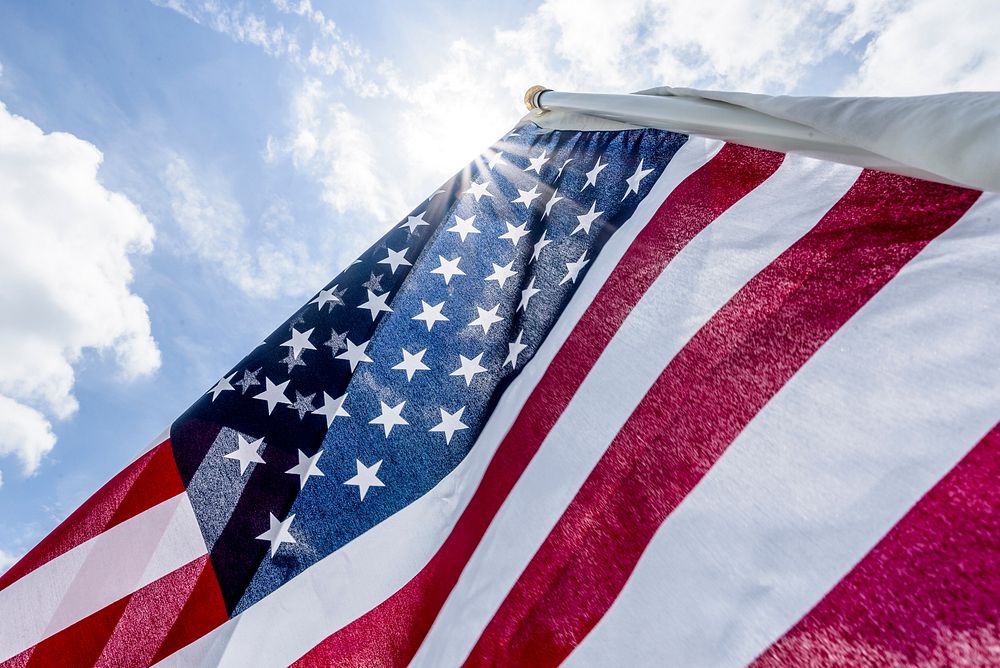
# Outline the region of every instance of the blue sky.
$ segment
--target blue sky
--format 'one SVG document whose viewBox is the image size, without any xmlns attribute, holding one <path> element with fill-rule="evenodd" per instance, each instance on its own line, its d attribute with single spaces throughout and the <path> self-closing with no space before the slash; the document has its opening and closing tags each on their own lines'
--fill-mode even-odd
<svg viewBox="0 0 1000 668">
<path fill-rule="evenodd" d="M 424 196 L 518 120 L 522 90 L 537 82 L 561 89 L 622 92 L 665 84 L 796 94 L 914 94 L 994 87 L 1000 79 L 1000 15 L 987 0 L 951 3 L 940 0 L 744 0 L 599 3 L 595 1 L 350 3 L 292 0 L 112 0 L 101 2 L 14 0 L 0 7 L 0 296 L 0 571 L 133 457 L 265 334 Z"/>
</svg>

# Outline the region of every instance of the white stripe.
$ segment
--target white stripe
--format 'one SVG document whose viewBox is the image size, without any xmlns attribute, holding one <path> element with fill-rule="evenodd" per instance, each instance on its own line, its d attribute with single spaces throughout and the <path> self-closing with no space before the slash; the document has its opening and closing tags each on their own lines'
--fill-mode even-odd
<svg viewBox="0 0 1000 668">
<path fill-rule="evenodd" d="M 816 223 L 848 190 L 860 173 L 860 169 L 788 155 L 775 174 L 706 227 L 669 264 L 632 311 L 546 439 L 480 545 L 416 657 L 415 664 L 432 666 L 460 664 L 605 450 L 669 361 L 734 293 Z"/>
<path fill-rule="evenodd" d="M 475 491 L 492 456 L 554 356 L 632 241 L 673 188 L 721 149 L 719 142 L 694 138 L 682 146 L 630 220 L 611 237 L 543 345 L 506 392 L 466 459 L 429 493 L 313 566 L 232 620 L 161 662 L 163 666 L 213 665 L 232 666 L 283 666 L 298 658 L 329 635 L 358 618 L 396 592 L 424 567 L 447 537 Z"/>
<path fill-rule="evenodd" d="M 0 592 L 0 662 L 15 655 L 125 596 L 206 554 L 206 550 L 197 521 L 187 495 L 182 493 L 155 506 L 58 556 L 17 580 Z"/>
<path fill-rule="evenodd" d="M 754 419 L 658 531 L 613 607 L 571 656 L 574 665 L 742 665 L 750 661 L 808 612 L 835 583 L 1000 419 L 1000 269 L 999 196 L 987 194 L 958 224 L 934 241 L 821 348 Z"/>
</svg>

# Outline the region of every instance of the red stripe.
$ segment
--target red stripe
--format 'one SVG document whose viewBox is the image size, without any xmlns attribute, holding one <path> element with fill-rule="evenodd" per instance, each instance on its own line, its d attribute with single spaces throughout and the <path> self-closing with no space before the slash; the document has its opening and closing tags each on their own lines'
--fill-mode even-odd
<svg viewBox="0 0 1000 668">
<path fill-rule="evenodd" d="M 97 666 L 149 665 L 180 647 L 178 640 L 186 644 L 229 619 L 208 556 L 204 555 L 56 633 L 1 665 L 6 667 L 70 665 Z"/>
<path fill-rule="evenodd" d="M 743 287 L 676 355 L 626 423 L 501 605 L 470 655 L 467 665 L 558 665 L 603 616 L 624 585 L 657 528 L 717 460 L 742 429 L 798 369 L 842 325 L 931 240 L 954 223 L 979 196 L 977 192 L 866 170 L 843 198 L 810 231 Z"/>
<path fill-rule="evenodd" d="M 212 561 L 206 556 L 205 564 L 186 602 L 174 621 L 169 631 L 153 657 L 152 662 L 156 663 L 181 648 L 191 643 L 227 621 L 229 617 L 215 573 Z"/>
<path fill-rule="evenodd" d="M 582 382 L 627 315 L 663 269 L 694 236 L 773 173 L 784 158 L 778 153 L 727 144 L 717 155 L 677 186 L 631 245 L 544 374 L 497 451 L 472 499 L 440 550 L 412 581 L 376 608 L 321 643 L 299 661 L 299 665 L 362 664 L 404 664 L 412 658 L 497 511 Z"/>
<path fill-rule="evenodd" d="M 128 599 L 124 598 L 109 605 L 99 611 L 55 634 L 38 644 L 1 663 L 0 668 L 18 668 L 72 665 L 73 666 L 90 666 L 95 663 L 107 639 L 112 632 L 118 619 L 126 607 Z"/>
<path fill-rule="evenodd" d="M 207 554 L 178 569 L 130 595 L 127 604 L 95 665 L 99 666 L 150 665 L 153 659 L 195 587 L 209 560 Z"/>
<path fill-rule="evenodd" d="M 168 439 L 145 454 L 117 475 L 93 495 L 33 549 L 0 577 L 0 590 L 49 561 L 99 534 L 184 491 Z"/>
<path fill-rule="evenodd" d="M 26 664 L 28 668 L 47 668 L 53 666 L 91 666 L 95 664 L 106 641 L 115 628 L 115 624 L 129 602 L 127 596 L 50 637 L 26 652 L 30 657 Z"/>
<path fill-rule="evenodd" d="M 823 666 L 952 665 L 1000 666 L 1000 458 L 1000 428 L 999 424 L 944 478 L 934 486 L 844 579 L 804 618 L 755 662 L 758 667 L 797 665 Z"/>
</svg>

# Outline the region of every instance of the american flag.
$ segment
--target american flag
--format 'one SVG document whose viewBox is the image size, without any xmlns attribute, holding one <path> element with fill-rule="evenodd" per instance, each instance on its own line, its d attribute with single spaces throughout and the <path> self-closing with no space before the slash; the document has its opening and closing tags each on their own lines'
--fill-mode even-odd
<svg viewBox="0 0 1000 668">
<path fill-rule="evenodd" d="M 0 660 L 5 665 L 559 665 L 740 665 L 1000 661 L 1000 431 L 1000 385 L 995 382 L 1000 356 L 1000 198 L 969 189 L 660 130 L 567 131 L 521 124 L 434 193 L 223 376 L 153 445 L 0 578 Z"/>
</svg>

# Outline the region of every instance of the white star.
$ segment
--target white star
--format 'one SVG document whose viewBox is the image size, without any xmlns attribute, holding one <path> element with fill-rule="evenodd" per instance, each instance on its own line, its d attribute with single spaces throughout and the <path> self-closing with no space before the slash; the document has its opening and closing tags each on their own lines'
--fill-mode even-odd
<svg viewBox="0 0 1000 668">
<path fill-rule="evenodd" d="M 622 199 L 623 201 L 630 193 L 634 192 L 638 194 L 640 183 L 644 178 L 654 171 L 651 169 L 643 170 L 643 160 L 641 159 L 636 171 L 632 176 L 626 179 L 628 185 L 628 189 Z"/>
<path fill-rule="evenodd" d="M 596 178 L 603 169 L 607 167 L 608 163 L 601 164 L 600 156 L 593 169 L 586 173 L 587 179 L 585 185 L 581 188 L 581 192 L 589 186 L 596 186 Z"/>
<path fill-rule="evenodd" d="M 236 376 L 238 372 L 233 372 L 232 374 L 219 380 L 209 391 L 212 395 L 212 401 L 214 402 L 217 397 L 223 392 L 235 389 L 231 383 L 232 379 Z"/>
<path fill-rule="evenodd" d="M 414 233 L 418 227 L 430 225 L 423 218 L 426 212 L 422 212 L 417 216 L 408 216 L 407 221 L 401 224 L 399 228 L 407 227 L 410 234 Z"/>
<path fill-rule="evenodd" d="M 325 392 L 323 392 L 323 406 L 312 411 L 312 414 L 320 415 L 325 417 L 329 428 L 337 417 L 350 417 L 349 413 L 342 407 L 347 395 L 346 393 L 337 399 L 333 398 Z"/>
<path fill-rule="evenodd" d="M 309 303 L 311 304 L 316 303 L 320 312 L 327 303 L 331 303 L 335 306 L 344 304 L 340 293 L 337 292 L 338 285 L 335 285 L 328 289 L 321 290 L 316 298 Z"/>
<path fill-rule="evenodd" d="M 466 275 L 464 271 L 459 268 L 458 265 L 462 258 L 460 256 L 448 261 L 442 256 L 439 255 L 440 266 L 431 270 L 431 273 L 442 275 L 447 286 L 452 277 L 458 275 Z"/>
<path fill-rule="evenodd" d="M 532 276 L 528 286 L 522 290 L 521 299 L 520 303 L 516 310 L 526 309 L 529 302 L 532 297 L 541 292 L 541 290 L 534 287 L 535 277 Z"/>
<path fill-rule="evenodd" d="M 449 319 L 441 313 L 445 302 L 442 302 L 434 306 L 429 305 L 426 301 L 421 300 L 422 308 L 422 312 L 410 319 L 425 321 L 428 331 L 430 331 L 435 323 L 439 321 L 448 321 Z"/>
<path fill-rule="evenodd" d="M 378 479 L 377 474 L 383 460 L 378 461 L 370 467 L 364 465 L 360 460 L 356 460 L 356 464 L 357 474 L 342 484 L 347 485 L 358 486 L 361 501 L 363 501 L 367 493 L 371 487 L 385 487 L 384 483 Z"/>
<path fill-rule="evenodd" d="M 405 349 L 402 349 L 403 361 L 392 367 L 392 369 L 405 371 L 408 381 L 411 381 L 416 371 L 429 370 L 428 366 L 424 364 L 422 360 L 426 350 L 426 348 L 414 354 Z"/>
<path fill-rule="evenodd" d="M 372 321 L 374 321 L 380 312 L 392 312 L 392 309 L 385 303 L 390 293 L 386 292 L 381 295 L 377 295 L 369 289 L 367 290 L 368 300 L 364 303 L 358 306 L 359 309 L 365 309 L 370 311 Z"/>
<path fill-rule="evenodd" d="M 393 274 L 399 266 L 411 266 L 410 262 L 406 260 L 405 255 L 409 249 L 405 248 L 399 251 L 387 248 L 387 257 L 379 261 L 380 264 L 386 264 L 390 266 Z"/>
<path fill-rule="evenodd" d="M 511 203 L 523 203 L 529 209 L 534 200 L 541 196 L 541 194 L 538 190 L 537 184 L 535 184 L 531 190 L 522 190 L 518 189 L 519 197 L 511 201 Z"/>
<path fill-rule="evenodd" d="M 314 327 L 304 332 L 299 332 L 293 328 L 291 331 L 291 339 L 281 344 L 282 347 L 290 347 L 293 358 L 298 358 L 303 349 L 315 350 L 315 346 L 309 341 L 309 337 L 314 330 Z"/>
<path fill-rule="evenodd" d="M 507 230 L 505 233 L 499 236 L 500 239 L 506 239 L 510 240 L 513 246 L 516 247 L 521 238 L 522 238 L 530 233 L 525 229 L 528 223 L 524 223 L 518 226 L 514 226 L 510 223 L 505 223 Z"/>
<path fill-rule="evenodd" d="M 460 420 L 464 411 L 466 406 L 462 406 L 459 410 L 454 413 L 450 413 L 443 408 L 439 408 L 441 418 L 441 422 L 429 430 L 429 432 L 441 432 L 445 434 L 446 444 L 450 444 L 450 440 L 456 431 L 467 429 L 469 427 Z"/>
<path fill-rule="evenodd" d="M 603 214 L 603 211 L 596 211 L 596 199 L 592 204 L 592 205 L 589 211 L 585 214 L 577 216 L 578 220 L 578 224 L 571 234 L 575 234 L 577 232 L 582 230 L 585 234 L 589 234 L 592 226 L 594 222 L 599 216 Z"/>
<path fill-rule="evenodd" d="M 350 339 L 346 339 L 347 349 L 335 357 L 335 359 L 343 359 L 349 361 L 352 373 L 360 362 L 365 362 L 369 363 L 373 361 L 366 353 L 367 344 L 371 341 L 366 341 L 359 344 L 354 344 Z"/>
<path fill-rule="evenodd" d="M 493 170 L 496 165 L 501 162 L 502 151 L 497 151 L 488 159 L 487 163 L 490 170 Z"/>
<path fill-rule="evenodd" d="M 547 202 L 541 219 L 543 219 L 549 215 L 554 205 L 560 201 L 565 198 L 558 196 L 558 188 L 553 193 L 553 194 Z"/>
<path fill-rule="evenodd" d="M 390 407 L 384 402 L 380 401 L 381 409 L 381 414 L 377 417 L 371 420 L 368 424 L 378 424 L 383 426 L 385 437 L 389 436 L 394 426 L 401 425 L 406 425 L 410 424 L 400 415 L 407 402 L 403 401 L 394 407 Z"/>
<path fill-rule="evenodd" d="M 256 538 L 259 540 L 264 540 L 270 542 L 270 555 L 272 559 L 282 543 L 296 544 L 296 539 L 289 533 L 290 526 L 295 516 L 294 514 L 290 515 L 284 520 L 280 521 L 271 513 L 269 513 L 270 528 Z"/>
<path fill-rule="evenodd" d="M 534 171 L 540 175 L 540 169 L 545 163 L 549 161 L 547 157 L 547 153 L 544 149 L 539 157 L 529 159 L 530 166 L 526 168 L 522 171 Z"/>
<path fill-rule="evenodd" d="M 507 279 L 514 276 L 518 273 L 512 270 L 513 260 L 505 266 L 500 266 L 495 263 L 491 263 L 493 268 L 493 273 L 485 278 L 486 281 L 495 280 L 501 289 L 503 288 Z"/>
<path fill-rule="evenodd" d="M 485 180 L 480 183 L 471 182 L 468 189 L 463 194 L 463 196 L 467 194 L 473 194 L 477 203 L 482 196 L 493 197 L 495 196 L 488 191 L 489 182 Z"/>
<path fill-rule="evenodd" d="M 523 329 L 522 329 L 517 336 L 516 340 L 508 343 L 509 349 L 508 354 L 501 368 L 505 366 L 509 363 L 512 367 L 512 369 L 516 367 L 518 357 L 528 346 L 522 343 Z"/>
<path fill-rule="evenodd" d="M 481 326 L 486 335 L 492 325 L 505 319 L 497 315 L 499 304 L 487 311 L 477 306 L 478 316 L 476 319 L 469 323 L 468 327 Z"/>
<path fill-rule="evenodd" d="M 478 234 L 479 230 L 474 227 L 475 215 L 465 218 L 455 215 L 456 224 L 445 231 L 458 233 L 462 242 L 464 242 L 468 234 Z"/>
<path fill-rule="evenodd" d="M 584 251 L 579 260 L 574 262 L 567 263 L 567 275 L 560 281 L 559 286 L 569 281 L 574 283 L 578 276 L 578 275 L 582 268 L 589 264 L 590 260 L 585 260 L 586 251 Z"/>
<path fill-rule="evenodd" d="M 320 450 L 311 457 L 306 456 L 303 451 L 298 450 L 298 464 L 287 471 L 286 474 L 294 474 L 300 476 L 300 490 L 303 489 L 306 483 L 311 476 L 325 477 L 323 471 L 318 468 L 318 461 L 324 451 Z"/>
<path fill-rule="evenodd" d="M 475 375 L 486 371 L 486 368 L 481 366 L 479 363 L 483 357 L 483 353 L 481 353 L 472 360 L 460 355 L 460 367 L 448 375 L 454 376 L 463 376 L 469 387 Z"/>
<path fill-rule="evenodd" d="M 264 445 L 264 439 L 260 438 L 251 442 L 246 440 L 241 434 L 237 434 L 238 442 L 238 449 L 222 456 L 226 458 L 239 461 L 240 473 L 242 477 L 250 463 L 266 463 L 259 453 L 260 447 Z"/>
<path fill-rule="evenodd" d="M 556 179 L 560 177 L 562 172 L 568 164 L 570 162 L 574 160 L 572 159 L 568 159 L 564 161 L 563 165 L 559 168 L 557 172 Z"/>
<path fill-rule="evenodd" d="M 534 245 L 531 261 L 534 261 L 538 259 L 542 250 L 553 241 L 547 238 L 547 230 L 543 230 L 543 234 Z"/>
<path fill-rule="evenodd" d="M 253 398 L 266 401 L 268 405 L 268 414 L 270 415 L 276 405 L 281 404 L 291 404 L 292 402 L 286 397 L 284 393 L 290 381 L 286 381 L 277 385 L 269 379 L 265 377 L 266 387 L 265 391 L 253 397 Z"/>
</svg>

